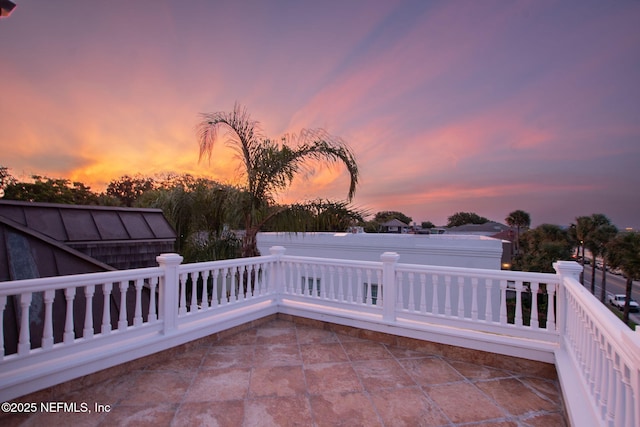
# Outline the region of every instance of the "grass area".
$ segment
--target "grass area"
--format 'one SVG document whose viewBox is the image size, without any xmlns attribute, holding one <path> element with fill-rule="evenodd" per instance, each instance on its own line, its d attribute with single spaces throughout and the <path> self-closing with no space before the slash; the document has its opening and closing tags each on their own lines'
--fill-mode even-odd
<svg viewBox="0 0 640 427">
<path fill-rule="evenodd" d="M 605 305 L 609 308 L 609 310 L 613 312 L 618 318 L 622 320 L 623 315 L 622 311 L 614 307 L 609 304 Z M 635 331 L 637 326 L 637 325 L 634 321 L 630 320 L 629 319 L 629 323 L 627 324 L 631 329 Z"/>
</svg>

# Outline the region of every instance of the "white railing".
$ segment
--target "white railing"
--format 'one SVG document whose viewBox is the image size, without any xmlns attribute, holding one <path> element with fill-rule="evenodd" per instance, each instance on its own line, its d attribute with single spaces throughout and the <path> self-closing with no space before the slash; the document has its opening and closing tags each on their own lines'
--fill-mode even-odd
<svg viewBox="0 0 640 427">
<path fill-rule="evenodd" d="M 555 274 L 530 273 L 399 264 L 397 253 L 384 253 L 379 262 L 337 260 L 284 255 L 284 248 L 274 247 L 269 256 L 183 265 L 181 257 L 171 253 L 157 257 L 160 267 L 0 283 L 0 319 L 16 319 L 13 330 L 8 322 L 0 328 L 0 400 L 7 400 L 279 312 L 351 326 L 556 364 L 572 425 L 599 425 L 628 427 L 640 425 L 640 346 L 638 335 L 629 331 L 573 278 L 580 267 L 574 263 L 557 262 Z"/>
<path fill-rule="evenodd" d="M 640 333 L 632 331 L 628 328 L 577 281 L 581 268 L 573 263 L 559 262 L 554 266 L 563 273 L 563 290 L 559 306 L 563 307 L 564 315 L 562 331 L 562 348 L 556 353 L 556 364 L 559 377 L 567 377 L 563 385 L 565 400 L 571 405 L 571 400 L 575 398 L 574 406 L 580 402 L 588 401 L 583 410 L 575 413 L 574 425 L 583 425 L 593 419 L 599 420 L 600 425 L 620 427 L 635 427 L 640 425 Z"/>
</svg>

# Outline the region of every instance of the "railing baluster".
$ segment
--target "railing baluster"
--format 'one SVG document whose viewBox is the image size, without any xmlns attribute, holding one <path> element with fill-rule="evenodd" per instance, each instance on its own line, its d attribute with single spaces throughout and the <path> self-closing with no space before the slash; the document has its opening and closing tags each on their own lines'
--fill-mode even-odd
<svg viewBox="0 0 640 427">
<path fill-rule="evenodd" d="M 122 331 L 127 328 L 128 324 L 127 313 L 126 296 L 128 288 L 128 281 L 124 280 L 119 283 L 120 295 L 120 308 L 118 326 L 118 330 Z"/>
<path fill-rule="evenodd" d="M 254 266 L 255 281 L 255 285 L 258 290 L 257 295 L 263 295 L 268 293 L 267 284 L 264 278 L 268 277 L 267 274 L 267 266 L 264 262 Z"/>
<path fill-rule="evenodd" d="M 228 267 L 227 272 L 228 270 L 228 278 L 230 297 L 230 303 L 234 303 L 238 301 L 239 295 L 239 290 L 237 271 L 237 267 Z"/>
<path fill-rule="evenodd" d="M 29 317 L 29 310 L 32 298 L 32 293 L 30 292 L 20 294 L 20 306 L 21 310 L 20 327 L 19 339 L 18 348 L 18 353 L 20 355 L 29 353 L 31 345 L 30 340 Z"/>
<path fill-rule="evenodd" d="M 623 405 L 625 409 L 625 417 L 626 421 L 625 427 L 633 427 L 635 416 L 635 412 L 639 409 L 637 406 L 637 402 L 634 402 L 633 395 L 633 390 L 631 384 L 631 373 L 629 367 L 625 367 L 622 378 L 625 401 L 624 401 Z"/>
<path fill-rule="evenodd" d="M 353 269 L 352 267 L 348 267 L 346 268 L 347 272 L 347 302 L 353 303 L 354 302 L 353 289 Z"/>
<path fill-rule="evenodd" d="M 607 365 L 608 377 L 609 379 L 607 388 L 608 390 L 607 402 L 606 423 L 608 426 L 613 425 L 613 421 L 615 416 L 615 405 L 616 381 L 617 383 L 616 373 L 614 367 L 614 359 L 613 348 L 609 344 L 607 354 Z"/>
<path fill-rule="evenodd" d="M 335 290 L 335 274 L 336 270 L 334 266 L 329 266 L 329 291 L 328 298 L 331 300 L 337 300 Z"/>
<path fill-rule="evenodd" d="M 205 310 L 209 309 L 209 301 L 208 288 L 209 280 L 211 276 L 211 271 L 212 270 L 208 269 L 203 272 L 207 273 L 202 275 L 203 279 L 203 285 L 201 297 L 201 310 Z"/>
<path fill-rule="evenodd" d="M 109 334 L 112 328 L 111 325 L 111 320 L 110 309 L 111 307 L 110 298 L 112 290 L 112 282 L 102 284 L 103 296 L 103 313 L 101 330 L 101 334 Z"/>
<path fill-rule="evenodd" d="M 152 323 L 158 320 L 156 302 L 156 297 L 157 285 L 158 277 L 153 277 L 149 279 L 150 299 L 149 311 L 148 315 L 147 322 Z"/>
<path fill-rule="evenodd" d="M 485 301 L 485 322 L 493 322 L 493 312 L 492 307 L 493 305 L 491 299 L 493 287 L 493 280 L 486 278 L 485 281 L 486 300 Z"/>
<path fill-rule="evenodd" d="M 531 308 L 530 323 L 530 327 L 534 329 L 539 329 L 538 308 L 538 300 L 539 282 L 531 282 L 530 288 L 531 300 Z"/>
<path fill-rule="evenodd" d="M 291 267 L 290 262 L 285 261 L 281 261 L 282 274 L 283 288 L 283 293 L 286 294 L 290 294 L 290 273 Z M 276 284 L 276 290 L 277 288 L 280 284 Z"/>
<path fill-rule="evenodd" d="M 500 280 L 500 293 L 501 291 L 500 300 L 500 324 L 505 325 L 508 323 L 507 308 L 506 304 L 507 294 L 507 280 Z"/>
<path fill-rule="evenodd" d="M 344 283 L 344 279 L 345 269 L 341 266 L 337 268 L 338 272 L 338 294 L 336 298 L 337 300 L 341 301 L 345 301 Z"/>
<path fill-rule="evenodd" d="M 241 301 L 245 301 L 249 297 L 250 287 L 248 275 L 248 268 L 245 264 L 245 266 L 239 266 L 238 269 L 239 291 L 240 292 L 239 297 Z"/>
<path fill-rule="evenodd" d="M 231 304 L 233 301 L 235 292 L 234 290 L 233 279 L 232 277 L 233 275 L 230 267 L 224 267 L 221 272 L 221 280 L 222 278 L 224 292 L 227 300 L 227 304 Z"/>
<path fill-rule="evenodd" d="M 186 314 L 187 310 L 186 297 L 186 286 L 188 275 L 186 274 L 179 274 L 179 288 L 180 286 L 179 304 L 178 315 L 182 315 Z"/>
<path fill-rule="evenodd" d="M 438 291 L 439 283 L 439 276 L 433 273 L 432 278 L 432 314 L 436 315 L 440 314 L 439 303 Z"/>
<path fill-rule="evenodd" d="M 615 355 L 617 356 L 615 360 L 614 367 L 616 374 L 616 391 L 615 414 L 617 415 L 614 420 L 615 423 L 615 427 L 624 427 L 625 412 L 624 379 L 623 381 L 624 375 L 622 369 L 622 362 L 619 355 Z"/>
<path fill-rule="evenodd" d="M 302 267 L 300 263 L 295 263 L 296 269 L 296 276 L 293 280 L 294 288 L 294 294 L 300 295 L 304 295 L 304 283 L 302 284 L 302 288 L 300 288 L 299 279 L 304 273 L 305 269 L 300 267 Z"/>
<path fill-rule="evenodd" d="M 288 293 L 294 295 L 296 294 L 297 278 L 296 274 L 297 272 L 297 264 L 288 261 L 287 266 L 288 266 L 287 271 L 287 283 L 288 283 L 287 287 Z"/>
<path fill-rule="evenodd" d="M 357 302 L 358 304 L 362 304 L 366 301 L 363 295 L 363 286 L 362 273 L 362 269 L 357 267 L 356 271 L 357 283 L 356 288 L 357 286 L 356 292 L 357 290 Z"/>
<path fill-rule="evenodd" d="M 53 304 L 55 297 L 55 290 L 52 289 L 44 291 L 45 312 L 42 343 L 42 349 L 48 349 L 52 348 L 54 342 L 53 331 Z M 2 318 L 0 318 L 0 336 L 2 333 Z M 0 298 L 0 304 L 2 303 Z M 2 345 L 0 342 L 0 348 Z"/>
<path fill-rule="evenodd" d="M 523 282 L 519 280 L 520 281 L 516 281 L 515 286 L 516 299 L 515 314 L 514 324 L 517 326 L 523 326 L 522 298 L 523 286 Z"/>
<path fill-rule="evenodd" d="M 590 392 L 593 395 L 595 392 L 596 383 L 595 385 L 596 377 L 596 340 L 595 336 L 597 332 L 596 326 L 592 324 L 588 332 L 588 340 L 587 353 L 588 363 L 587 370 L 585 371 Z"/>
<path fill-rule="evenodd" d="M 459 275 L 457 279 L 458 287 L 458 294 L 457 313 L 457 317 L 460 318 L 465 318 L 464 295 L 464 277 L 460 276 Z"/>
<path fill-rule="evenodd" d="M 378 286 L 377 296 L 376 297 L 376 305 L 383 307 L 384 297 L 384 293 L 382 276 L 383 274 L 382 270 L 376 270 L 376 274 Z M 397 285 L 396 288 L 397 290 Z"/>
<path fill-rule="evenodd" d="M 547 330 L 555 331 L 556 327 L 555 310 L 556 302 L 556 292 L 557 288 L 555 283 L 547 283 L 546 287 L 547 295 Z"/>
<path fill-rule="evenodd" d="M 73 301 L 75 296 L 76 288 L 74 287 L 69 287 L 65 289 L 66 309 L 65 325 L 63 337 L 63 342 L 66 344 L 72 343 L 75 338 L 73 318 Z"/>
<path fill-rule="evenodd" d="M 471 315 L 471 319 L 475 321 L 479 320 L 478 319 L 478 297 L 477 293 L 478 289 L 478 278 L 474 277 L 471 278 L 472 292 Z"/>
<path fill-rule="evenodd" d="M 87 285 L 84 292 L 85 296 L 85 317 L 83 333 L 83 338 L 86 339 L 92 338 L 94 334 L 93 319 L 93 298 L 95 290 L 95 285 Z"/>
<path fill-rule="evenodd" d="M 327 282 L 326 275 L 326 267 L 327 266 L 323 265 L 320 268 L 320 278 L 319 283 L 320 291 L 320 295 L 322 299 L 327 299 L 327 292 L 326 288 L 328 284 Z"/>
<path fill-rule="evenodd" d="M 415 311 L 416 307 L 415 306 L 414 285 L 414 273 L 412 272 L 407 273 L 407 274 L 409 289 L 409 294 L 408 301 L 406 309 L 409 311 Z"/>
<path fill-rule="evenodd" d="M 599 355 L 600 368 L 599 369 L 599 405 L 601 419 L 605 419 L 606 417 L 608 393 L 609 379 L 608 372 L 607 345 L 606 338 L 601 335 L 599 343 L 600 348 Z"/>
<path fill-rule="evenodd" d="M 595 330 L 594 343 L 595 348 L 594 355 L 594 369 L 593 373 L 594 383 L 594 387 L 592 393 L 594 397 L 597 406 L 599 406 L 601 398 L 602 365 L 601 361 L 602 357 L 602 351 L 600 345 L 602 335 L 600 330 Z"/>
<path fill-rule="evenodd" d="M 309 280 L 308 263 L 307 265 L 306 263 L 302 265 L 303 272 L 302 281 L 301 295 L 307 295 L 307 291 L 309 287 L 309 283 L 308 285 Z"/>
<path fill-rule="evenodd" d="M 425 273 L 421 273 L 420 276 L 420 312 L 424 314 L 427 310 L 426 305 L 426 286 L 427 276 Z"/>
<path fill-rule="evenodd" d="M 396 299 L 396 305 L 399 310 L 406 310 L 404 302 L 404 288 L 403 284 L 404 282 L 404 278 L 407 273 L 402 272 L 398 271 L 396 275 L 396 286 L 397 292 Z"/>
<path fill-rule="evenodd" d="M 143 279 L 140 278 L 135 281 L 135 307 L 134 314 L 133 325 L 136 326 L 142 325 L 143 321 L 142 316 L 142 290 L 144 282 Z"/>
<path fill-rule="evenodd" d="M 368 285 L 367 286 L 366 305 L 372 305 L 372 289 L 374 285 L 372 282 L 372 278 L 371 269 L 366 269 L 366 273 L 367 281 Z"/>
<path fill-rule="evenodd" d="M 211 297 L 211 307 L 215 307 L 220 305 L 224 305 L 225 301 L 225 293 L 222 288 L 222 286 L 219 282 L 219 271 L 216 267 L 211 272 L 211 280 L 212 284 Z M 217 296 L 220 295 L 220 297 Z"/>
<path fill-rule="evenodd" d="M 195 272 L 190 274 L 191 280 L 191 292 L 190 311 L 192 314 L 198 312 L 198 305 L 197 301 L 198 293 L 198 282 L 201 277 L 201 272 Z"/>
<path fill-rule="evenodd" d="M 313 263 L 311 272 L 312 272 L 310 291 L 310 295 L 314 297 L 317 297 L 319 293 L 318 285 L 317 272 L 317 266 Z"/>
<path fill-rule="evenodd" d="M 447 275 L 446 277 L 445 275 L 445 315 L 449 317 L 451 316 L 451 292 L 450 288 L 451 284 L 451 276 Z"/>
</svg>

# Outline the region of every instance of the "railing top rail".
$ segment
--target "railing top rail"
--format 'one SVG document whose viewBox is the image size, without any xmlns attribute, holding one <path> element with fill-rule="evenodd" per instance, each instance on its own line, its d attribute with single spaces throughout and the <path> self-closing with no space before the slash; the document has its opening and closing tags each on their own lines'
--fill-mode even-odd
<svg viewBox="0 0 640 427">
<path fill-rule="evenodd" d="M 320 258 L 314 257 L 298 256 L 284 255 L 280 260 L 287 261 L 325 265 L 340 266 L 345 267 L 352 266 L 356 266 L 368 268 L 382 268 L 382 262 L 376 261 L 345 260 L 328 258 Z"/>
<path fill-rule="evenodd" d="M 406 264 L 399 263 L 397 266 L 397 271 L 410 272 L 416 272 L 448 274 L 452 275 L 485 278 L 510 280 L 517 281 L 535 281 L 545 283 L 559 283 L 560 278 L 557 274 L 551 273 L 528 272 L 504 270 L 497 270 L 473 268 L 449 267 L 445 266 Z"/>
<path fill-rule="evenodd" d="M 636 336 L 638 333 L 631 330 L 583 286 L 578 281 L 573 278 L 566 278 L 564 282 L 564 287 L 566 291 L 576 298 L 589 314 L 591 321 L 597 325 L 600 331 L 610 343 L 626 343 L 615 347 L 627 361 L 636 366 L 640 367 L 640 339 Z"/>
<path fill-rule="evenodd" d="M 222 260 L 204 262 L 181 264 L 178 267 L 181 272 L 187 273 L 211 269 L 216 269 L 230 267 L 253 265 L 256 264 L 273 262 L 278 258 L 274 255 L 263 255 L 263 256 Z"/>
<path fill-rule="evenodd" d="M 74 287 L 132 280 L 148 278 L 149 277 L 158 277 L 164 275 L 164 270 L 159 267 L 150 267 L 146 268 L 80 274 L 19 280 L 4 282 L 0 282 L 0 295 L 13 295 L 26 292 L 33 292 L 70 287 Z"/>
</svg>

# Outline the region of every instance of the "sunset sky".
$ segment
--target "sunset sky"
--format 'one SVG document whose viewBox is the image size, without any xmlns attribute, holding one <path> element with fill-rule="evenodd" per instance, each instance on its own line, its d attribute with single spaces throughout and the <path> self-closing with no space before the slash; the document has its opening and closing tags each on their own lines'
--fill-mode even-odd
<svg viewBox="0 0 640 427">
<path fill-rule="evenodd" d="M 237 166 L 221 144 L 210 162 L 199 162 L 195 129 L 200 113 L 232 110 L 235 101 L 243 104 L 272 139 L 305 128 L 323 128 L 351 144 L 363 175 L 353 203 L 374 213 L 383 210 L 399 210 L 419 222 L 428 220 L 442 226 L 455 211 L 470 211 L 500 222 L 514 209 L 529 211 L 534 226 L 544 223 L 567 225 L 577 216 L 604 212 L 619 228 L 640 226 L 640 1 L 372 1 L 324 1 L 12 0 L 18 5 L 10 17 L 0 19 L 0 164 L 22 180 L 33 174 L 80 181 L 101 192 L 109 181 L 125 174 L 188 173 L 230 183 L 237 179 Z M 347 197 L 346 172 L 340 167 L 316 171 L 283 194 L 281 200 Z"/>
</svg>

